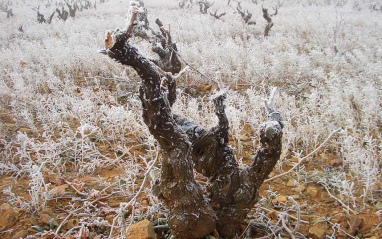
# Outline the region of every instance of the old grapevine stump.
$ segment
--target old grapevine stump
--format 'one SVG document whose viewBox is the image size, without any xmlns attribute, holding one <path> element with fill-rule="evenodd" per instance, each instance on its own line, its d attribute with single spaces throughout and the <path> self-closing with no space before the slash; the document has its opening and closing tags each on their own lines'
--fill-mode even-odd
<svg viewBox="0 0 382 239">
<path fill-rule="evenodd" d="M 142 80 L 142 85 L 140 89 L 140 97 L 143 109 L 143 119 L 149 130 L 161 146 L 163 156 L 159 196 L 169 210 L 169 216 L 168 223 L 175 238 L 200 238 L 207 235 L 216 229 L 223 238 L 233 238 L 242 233 L 244 221 L 247 214 L 257 201 L 259 188 L 272 170 L 280 157 L 281 149 L 282 129 L 281 114 L 273 108 L 274 91 L 271 95 L 270 100 L 266 106 L 269 121 L 262 124 L 259 131 L 260 137 L 260 146 L 250 166 L 240 170 L 232 149 L 228 144 L 229 132 L 229 124 L 225 112 L 224 100 L 227 96 L 221 93 L 214 98 L 215 113 L 218 118 L 218 125 L 207 131 L 187 118 L 172 113 L 171 107 L 176 99 L 176 81 L 179 77 L 165 72 L 151 61 L 143 56 L 129 43 L 134 27 L 134 22 L 139 12 L 136 6 L 132 4 L 129 10 L 126 29 L 109 32 L 105 41 L 106 48 L 102 52 L 118 62 L 131 67 L 136 71 Z M 194 180 L 193 168 L 208 178 L 208 185 L 205 190 Z"/>
</svg>

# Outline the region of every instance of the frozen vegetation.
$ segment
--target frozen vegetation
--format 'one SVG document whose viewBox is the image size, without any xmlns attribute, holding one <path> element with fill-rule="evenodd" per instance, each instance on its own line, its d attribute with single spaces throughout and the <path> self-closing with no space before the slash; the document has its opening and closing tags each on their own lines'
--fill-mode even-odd
<svg viewBox="0 0 382 239">
<path fill-rule="evenodd" d="M 223 85 L 227 86 L 226 92 L 225 109 L 229 122 L 230 143 L 235 151 L 238 163 L 242 169 L 250 163 L 260 142 L 258 132 L 262 123 L 268 119 L 263 105 L 273 87 L 278 88 L 274 107 L 282 112 L 284 126 L 281 158 L 270 176 L 277 176 L 298 164 L 291 172 L 264 184 L 260 191 L 260 201 L 247 218 L 248 224 L 261 222 L 272 230 L 293 237 L 308 236 L 312 227 L 322 223 L 328 238 L 339 238 L 345 233 L 361 237 L 357 232 L 353 233 L 333 217 L 338 214 L 365 219 L 368 229 L 358 229 L 366 237 L 381 236 L 382 172 L 382 4 L 376 1 L 360 0 L 311 0 L 261 1 L 242 0 L 238 7 L 238 1 L 216 0 L 206 14 L 202 14 L 196 1 L 191 6 L 188 0 L 182 9 L 179 0 L 144 0 L 150 26 L 156 30 L 155 19 L 159 18 L 170 31 L 184 64 L 190 64 L 190 70 L 178 80 L 177 99 L 171 110 L 190 119 L 207 129 L 217 125 L 213 96 L 219 89 L 214 76 L 219 71 Z M 13 225 L 0 228 L 0 237 L 8 238 L 25 229 L 28 235 L 59 235 L 64 238 L 95 238 L 101 235 L 112 238 L 127 238 L 126 230 L 134 223 L 146 218 L 153 221 L 161 214 L 165 219 L 168 211 L 151 191 L 151 187 L 159 177 L 162 159 L 158 143 L 150 133 L 142 118 L 142 105 L 137 93 L 142 81 L 132 68 L 121 65 L 98 52 L 103 49 L 106 30 L 124 27 L 129 0 L 96 1 L 96 5 L 78 12 L 64 21 L 57 12 L 49 22 L 38 22 L 37 11 L 48 19 L 56 8 L 68 7 L 64 1 L 13 0 L 0 3 L 0 176 L 1 204 L 9 204 L 20 215 Z M 129 40 L 148 59 L 157 59 L 150 42 L 136 37 Z M 48 209 L 54 212 L 54 222 L 44 230 L 41 215 Z M 271 16 L 273 25 L 265 38 L 264 31 L 269 23 L 263 16 L 263 7 L 272 15 L 277 7 L 277 15 Z M 309 219 L 300 217 L 299 212 L 319 211 L 321 206 L 327 208 L 320 213 L 308 213 Z M 308 189 L 319 190 L 320 200 L 314 200 Z M 280 197 L 300 195 L 299 199 L 281 202 Z M 275 209 L 284 213 L 272 220 L 269 212 Z M 253 15 L 246 23 L 239 11 Z M 74 218 L 79 221 L 70 228 L 66 225 Z M 38 218 L 38 223 L 28 222 L 31 216 Z M 331 206 L 319 203 L 331 199 Z M 203 178 L 197 174 L 196 179 L 203 185 Z M 227 13 L 217 20 L 214 14 Z M 85 179 L 91 177 L 92 187 Z M 291 188 L 299 190 L 290 194 Z M 366 222 L 368 217 L 374 221 Z M 66 185 L 66 190 L 60 191 Z"/>
</svg>

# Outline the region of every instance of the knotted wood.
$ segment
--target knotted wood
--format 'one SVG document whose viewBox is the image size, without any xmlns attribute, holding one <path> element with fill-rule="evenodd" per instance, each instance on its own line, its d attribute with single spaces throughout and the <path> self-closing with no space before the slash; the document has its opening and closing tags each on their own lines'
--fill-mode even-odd
<svg viewBox="0 0 382 239">
<path fill-rule="evenodd" d="M 223 238 L 234 238 L 242 233 L 245 217 L 257 201 L 259 188 L 279 160 L 281 152 L 282 126 L 280 113 L 272 108 L 272 106 L 267 107 L 269 121 L 261 125 L 259 132 L 260 136 L 260 146 L 251 165 L 243 169 L 239 168 L 233 149 L 228 145 L 229 139 L 229 122 L 226 115 L 224 102 L 226 95 L 222 93 L 214 97 L 215 112 L 219 124 L 207 131 L 189 119 L 172 113 L 171 107 L 176 99 L 176 78 L 170 73 L 166 73 L 151 61 L 140 54 L 128 41 L 132 29 L 127 26 L 126 30 L 119 30 L 109 33 L 105 43 L 106 48 L 103 52 L 120 63 L 131 67 L 136 70 L 142 81 L 142 85 L 140 89 L 140 98 L 143 110 L 142 114 L 144 121 L 150 132 L 161 146 L 163 158 L 162 162 L 161 179 L 159 185 L 159 196 L 169 210 L 168 224 L 176 238 L 202 238 L 216 229 Z M 208 184 L 205 191 L 194 178 L 193 169 L 208 177 Z"/>
</svg>

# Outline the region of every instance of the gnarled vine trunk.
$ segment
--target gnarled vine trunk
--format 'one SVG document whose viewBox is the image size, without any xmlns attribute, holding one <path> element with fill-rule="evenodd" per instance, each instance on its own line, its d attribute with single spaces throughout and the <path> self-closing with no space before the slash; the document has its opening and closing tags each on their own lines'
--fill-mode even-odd
<svg viewBox="0 0 382 239">
<path fill-rule="evenodd" d="M 232 148 L 228 145 L 229 131 L 229 124 L 225 112 L 224 100 L 226 96 L 222 94 L 214 99 L 215 113 L 218 118 L 218 125 L 207 131 L 187 118 L 172 113 L 171 107 L 176 99 L 176 77 L 163 71 L 151 61 L 138 53 L 137 49 L 130 45 L 128 41 L 133 29 L 129 26 L 124 30 L 117 30 L 107 35 L 106 48 L 103 52 L 120 63 L 134 68 L 142 80 L 142 85 L 140 89 L 140 97 L 143 108 L 143 119 L 149 130 L 161 146 L 163 156 L 160 187 L 160 196 L 169 211 L 169 218 L 168 223 L 175 238 L 200 238 L 207 235 L 216 229 L 223 238 L 233 238 L 242 233 L 244 221 L 247 214 L 257 201 L 259 188 L 279 159 L 281 151 L 282 125 L 280 114 L 271 107 L 267 107 L 269 115 L 269 121 L 261 125 L 260 132 L 260 145 L 252 164 L 244 169 L 240 169 L 237 162 Z M 205 193 L 194 177 L 193 169 L 207 177 L 209 182 Z"/>
</svg>

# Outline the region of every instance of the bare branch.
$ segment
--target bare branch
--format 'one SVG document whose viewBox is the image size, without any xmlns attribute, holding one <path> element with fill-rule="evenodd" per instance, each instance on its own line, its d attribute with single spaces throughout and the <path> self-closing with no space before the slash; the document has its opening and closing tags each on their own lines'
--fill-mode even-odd
<svg viewBox="0 0 382 239">
<path fill-rule="evenodd" d="M 282 225 L 282 228 L 289 234 L 292 239 L 295 239 L 295 236 L 292 230 L 290 229 L 289 228 L 286 224 L 286 218 L 285 214 L 281 214 L 280 217 Z"/>
<path fill-rule="evenodd" d="M 250 21 L 250 20 L 252 17 L 252 12 L 251 14 L 248 10 L 244 11 L 241 11 L 242 8 L 238 6 L 236 9 L 241 16 L 245 23 L 249 25 L 256 25 L 256 22 L 254 21 Z"/>
<path fill-rule="evenodd" d="M 203 14 L 207 14 L 208 10 L 214 3 L 215 2 L 211 3 L 207 0 L 201 0 L 197 2 L 199 4 L 200 12 Z"/>
<path fill-rule="evenodd" d="M 181 77 L 188 71 L 189 71 L 190 67 L 188 66 L 185 67 L 185 68 L 178 73 L 178 75 L 177 75 L 172 78 L 175 80 L 177 80 Z"/>
<path fill-rule="evenodd" d="M 347 211 L 348 214 L 350 210 L 350 212 L 351 212 L 355 215 L 357 215 L 357 213 L 349 207 L 343 202 L 339 199 L 333 195 L 331 193 L 328 188 L 325 184 L 322 184 L 326 190 L 330 197 L 331 197 L 341 204 Z"/>
<path fill-rule="evenodd" d="M 301 211 L 300 206 L 293 198 L 289 196 L 288 199 L 290 201 L 295 205 L 297 213 L 296 225 L 293 231 L 293 233 L 296 233 L 298 230 L 300 225 L 301 217 L 300 218 Z"/>
<path fill-rule="evenodd" d="M 274 13 L 270 15 L 272 17 L 277 15 L 278 13 L 278 6 L 274 7 L 276 8 L 272 8 L 276 11 Z"/>
<path fill-rule="evenodd" d="M 218 9 L 217 9 L 213 15 L 211 12 L 208 13 L 216 19 L 221 20 L 220 18 L 225 15 L 227 14 L 224 12 L 220 14 L 217 13 Z"/>
<path fill-rule="evenodd" d="M 56 8 L 56 11 L 58 15 L 58 17 L 64 21 L 66 21 L 68 19 L 69 13 L 66 9 L 65 10 L 63 6 L 61 9 L 61 10 L 58 8 Z"/>
</svg>

